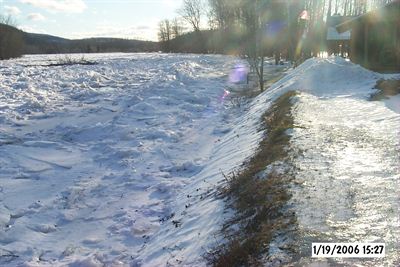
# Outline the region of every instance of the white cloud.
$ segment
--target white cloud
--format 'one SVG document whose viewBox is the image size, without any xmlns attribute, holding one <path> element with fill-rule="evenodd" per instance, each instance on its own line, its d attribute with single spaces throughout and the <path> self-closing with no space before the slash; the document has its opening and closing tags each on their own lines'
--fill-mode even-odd
<svg viewBox="0 0 400 267">
<path fill-rule="evenodd" d="M 19 8 L 15 6 L 5 6 L 4 8 L 5 12 L 7 15 L 16 16 L 20 14 L 21 12 Z"/>
<path fill-rule="evenodd" d="M 96 27 L 93 31 L 83 32 L 75 32 L 71 34 L 68 38 L 80 39 L 84 38 L 99 37 L 124 38 L 129 39 L 148 40 L 157 41 L 157 28 L 153 26 L 135 26 L 131 27 L 111 26 L 107 26 L 103 25 L 105 26 L 100 26 Z"/>
<path fill-rule="evenodd" d="M 47 34 L 47 32 L 41 29 L 36 28 L 35 26 L 31 26 L 23 25 L 24 26 L 19 26 L 18 28 L 23 31 L 27 32 L 32 33 Z"/>
<path fill-rule="evenodd" d="M 182 4 L 182 2 L 178 0 L 162 0 L 162 3 L 167 6 L 177 8 L 181 6 Z"/>
<path fill-rule="evenodd" d="M 42 15 L 39 13 L 31 13 L 27 15 L 27 19 L 33 21 L 44 21 L 46 18 Z"/>
<path fill-rule="evenodd" d="M 151 27 L 147 25 L 142 25 L 135 27 L 139 30 L 147 30 L 151 29 Z"/>
<path fill-rule="evenodd" d="M 57 12 L 76 13 L 80 13 L 84 11 L 87 7 L 83 0 L 19 0 L 20 2 L 25 4 L 29 4 L 36 7 L 45 9 L 52 12 Z"/>
</svg>

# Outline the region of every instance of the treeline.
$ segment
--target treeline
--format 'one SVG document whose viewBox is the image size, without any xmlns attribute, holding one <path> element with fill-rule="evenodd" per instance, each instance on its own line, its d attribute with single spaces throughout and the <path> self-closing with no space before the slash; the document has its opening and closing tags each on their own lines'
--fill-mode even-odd
<svg viewBox="0 0 400 267">
<path fill-rule="evenodd" d="M 392 2 L 387 0 L 294 0 L 290 1 L 274 0 L 207 0 L 184 0 L 182 8 L 178 12 L 179 16 L 172 21 L 164 20 L 159 24 L 159 38 L 163 51 L 168 52 L 223 53 L 235 54 L 247 58 L 258 76 L 261 90 L 263 89 L 263 65 L 265 57 L 274 56 L 277 64 L 282 56 L 294 62 L 298 62 L 305 58 L 316 55 L 321 51 L 325 51 L 326 45 L 326 23 L 329 17 L 336 15 L 345 16 L 357 16 L 377 7 Z M 189 33 L 183 34 L 186 27 L 190 28 Z M 208 28 L 204 30 L 205 20 Z M 173 29 L 183 29 L 177 32 Z M 199 29 L 203 24 L 203 30 Z"/>
<path fill-rule="evenodd" d="M 394 0 L 293 0 L 289 1 L 273 0 L 184 0 L 182 6 L 177 12 L 177 17 L 171 20 L 165 19 L 160 22 L 158 36 L 162 50 L 166 52 L 214 52 L 218 53 L 235 52 L 239 54 L 246 53 L 246 43 L 249 39 L 255 39 L 252 35 L 257 34 L 258 41 L 270 46 L 268 50 L 272 51 L 277 50 L 276 45 L 281 50 L 295 49 L 297 44 L 288 44 L 288 41 L 295 42 L 298 37 L 303 37 L 302 48 L 311 54 L 323 48 L 326 32 L 326 22 L 328 17 L 336 15 L 347 17 L 357 16 L 393 1 Z M 208 27 L 203 27 L 206 22 Z M 265 39 L 270 39 L 267 43 Z"/>
<path fill-rule="evenodd" d="M 18 57 L 23 54 L 24 45 L 23 36 L 23 32 L 12 26 L 12 22 L 11 18 L 5 18 L 0 15 L 0 60 Z"/>
<path fill-rule="evenodd" d="M 158 42 L 113 38 L 92 38 L 76 40 L 72 40 L 49 35 L 29 33 L 21 31 L 14 26 L 15 24 L 11 17 L 5 17 L 0 15 L 0 60 L 19 57 L 24 54 L 47 54 L 70 53 L 98 53 L 121 52 L 153 52 L 161 50 Z"/>
<path fill-rule="evenodd" d="M 100 53 L 123 52 L 153 52 L 161 50 L 158 42 L 112 38 L 94 38 L 75 40 L 70 40 L 49 35 L 28 33 L 22 31 L 12 26 L 6 24 L 0 23 L 0 60 L 19 57 L 24 54 L 48 54 L 71 53 Z"/>
<path fill-rule="evenodd" d="M 114 38 L 94 38 L 75 40 L 71 40 L 47 35 L 26 33 L 24 35 L 25 47 L 24 54 L 46 54 L 69 53 L 97 53 L 120 52 L 151 52 L 158 51 L 159 47 L 158 43 L 154 42 L 134 40 Z"/>
</svg>

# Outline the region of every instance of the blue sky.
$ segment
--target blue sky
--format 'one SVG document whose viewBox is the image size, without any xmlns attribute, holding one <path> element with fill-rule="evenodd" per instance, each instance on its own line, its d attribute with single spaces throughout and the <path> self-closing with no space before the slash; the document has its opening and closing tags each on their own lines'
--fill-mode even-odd
<svg viewBox="0 0 400 267">
<path fill-rule="evenodd" d="M 7 15 L 11 15 L 15 20 L 18 27 L 29 32 L 44 33 L 69 38 L 106 37 L 115 37 L 148 40 L 157 40 L 157 25 L 159 21 L 166 18 L 171 19 L 177 16 L 177 10 L 182 4 L 182 0 L 68 0 L 0 0 L 0 14 Z"/>
</svg>

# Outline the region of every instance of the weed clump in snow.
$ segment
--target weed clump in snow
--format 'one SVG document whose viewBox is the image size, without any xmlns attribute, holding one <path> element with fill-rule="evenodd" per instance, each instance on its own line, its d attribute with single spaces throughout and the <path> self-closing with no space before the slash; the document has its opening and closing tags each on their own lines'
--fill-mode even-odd
<svg viewBox="0 0 400 267">
<path fill-rule="evenodd" d="M 62 66 L 79 65 L 94 65 L 98 64 L 96 62 L 87 60 L 83 55 L 81 58 L 72 58 L 71 56 L 65 55 L 64 57 L 57 59 L 59 60 L 55 63 L 53 63 L 46 66 Z"/>
</svg>

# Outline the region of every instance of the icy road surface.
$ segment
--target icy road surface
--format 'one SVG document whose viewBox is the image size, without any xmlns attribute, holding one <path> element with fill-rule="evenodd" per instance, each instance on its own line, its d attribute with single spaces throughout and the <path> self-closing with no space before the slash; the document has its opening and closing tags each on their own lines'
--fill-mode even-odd
<svg viewBox="0 0 400 267">
<path fill-rule="evenodd" d="M 301 266 L 400 266 L 400 113 L 400 100 L 397 95 L 382 101 L 369 101 L 377 79 L 385 78 L 385 75 L 372 72 L 339 58 L 310 59 L 275 85 L 282 90 L 297 90 L 301 92 L 293 99 L 292 113 L 295 127 L 290 133 L 291 137 L 289 149 L 294 179 L 288 192 L 292 195 L 287 212 L 295 214 L 296 224 L 287 233 L 277 236 L 271 247 L 269 261 L 274 266 L 279 266 L 284 262 L 293 262 Z M 311 242 L 371 242 L 386 244 L 386 257 L 373 259 L 311 259 Z M 294 248 L 298 251 L 291 258 L 284 256 L 285 248 Z M 399 74 L 387 78 L 400 78 Z"/>
</svg>

